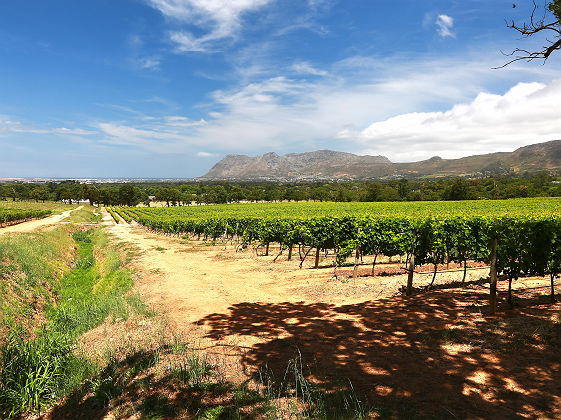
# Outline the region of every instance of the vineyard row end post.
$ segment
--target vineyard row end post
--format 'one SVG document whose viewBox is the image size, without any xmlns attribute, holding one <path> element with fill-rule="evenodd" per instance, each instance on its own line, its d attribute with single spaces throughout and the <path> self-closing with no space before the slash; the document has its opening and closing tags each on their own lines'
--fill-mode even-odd
<svg viewBox="0 0 561 420">
<path fill-rule="evenodd" d="M 413 283 L 413 279 L 415 266 L 415 257 L 413 252 L 410 257 L 408 271 L 408 277 L 406 293 L 407 296 L 411 296 L 412 292 Z"/>
<path fill-rule="evenodd" d="M 491 253 L 490 274 L 490 284 L 489 311 L 492 316 L 496 313 L 497 303 L 497 250 L 498 242 L 495 236 L 492 241 Z"/>
</svg>

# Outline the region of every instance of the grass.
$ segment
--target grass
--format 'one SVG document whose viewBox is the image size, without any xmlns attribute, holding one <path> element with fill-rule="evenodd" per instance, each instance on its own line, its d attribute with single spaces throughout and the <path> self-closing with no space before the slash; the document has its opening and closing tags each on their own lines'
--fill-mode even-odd
<svg viewBox="0 0 561 420">
<path fill-rule="evenodd" d="M 20 323 L 30 327 L 40 315 L 42 305 L 52 298 L 51 288 L 68 270 L 74 256 L 73 252 L 74 242 L 70 233 L 71 228 L 67 226 L 39 234 L 10 234 L 0 236 L 0 322 L 4 324 Z"/>
<path fill-rule="evenodd" d="M 9 331 L 1 349 L 0 370 L 0 413 L 4 418 L 30 411 L 39 411 L 76 389 L 84 380 L 92 376 L 99 368 L 80 354 L 76 347 L 77 338 L 83 333 L 101 324 L 108 317 L 125 319 L 133 313 L 149 313 L 137 295 L 126 295 L 133 283 L 130 271 L 124 266 L 120 251 L 109 245 L 107 234 L 101 229 L 72 232 L 72 227 L 61 227 L 53 231 L 35 235 L 11 235 L 0 239 L 0 261 L 2 265 L 2 282 L 6 291 L 19 289 L 20 295 L 8 302 L 5 293 L 2 305 L 4 326 Z M 31 309 L 40 314 L 42 309 L 29 304 L 30 297 L 43 297 L 44 317 L 42 327 L 33 330 L 33 323 L 21 322 Z M 75 253 L 68 254 L 68 249 L 75 249 Z M 100 384 L 98 389 L 103 390 L 104 385 Z"/>
<path fill-rule="evenodd" d="M 103 219 L 101 215 L 96 208 L 86 205 L 82 209 L 74 211 L 70 214 L 70 216 L 63 220 L 66 222 L 75 223 L 88 223 L 95 224 L 99 223 Z"/>
</svg>

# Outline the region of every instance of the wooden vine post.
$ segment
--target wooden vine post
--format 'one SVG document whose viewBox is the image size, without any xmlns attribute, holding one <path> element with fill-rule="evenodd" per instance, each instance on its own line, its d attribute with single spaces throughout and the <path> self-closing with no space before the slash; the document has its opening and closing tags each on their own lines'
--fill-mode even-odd
<svg viewBox="0 0 561 420">
<path fill-rule="evenodd" d="M 496 313 L 497 301 L 497 242 L 497 238 L 495 237 L 492 242 L 491 254 L 490 273 L 490 292 L 489 303 L 490 307 L 489 311 L 492 316 Z"/>
<path fill-rule="evenodd" d="M 356 247 L 354 264 L 353 273 L 353 279 L 356 279 L 358 274 L 358 266 L 360 254 L 360 246 L 358 246 Z M 361 233 L 360 228 L 359 226 L 357 233 L 357 240 L 360 240 L 360 235 Z"/>
<path fill-rule="evenodd" d="M 412 294 L 413 280 L 415 265 L 415 259 L 414 252 L 412 252 L 409 261 L 408 273 L 408 277 L 406 293 L 407 296 L 411 296 Z"/>
<path fill-rule="evenodd" d="M 353 274 L 353 279 L 356 279 L 358 274 L 358 266 L 360 254 L 360 247 L 358 247 L 356 248 L 354 265 Z"/>
<path fill-rule="evenodd" d="M 315 261 L 314 268 L 317 269 L 318 269 L 319 265 L 320 255 L 320 249 L 318 246 L 316 249 Z"/>
<path fill-rule="evenodd" d="M 550 284 L 551 290 L 551 303 L 556 303 L 555 293 L 554 282 L 555 278 L 555 274 L 553 271 L 550 275 L 550 280 L 551 280 Z"/>
</svg>

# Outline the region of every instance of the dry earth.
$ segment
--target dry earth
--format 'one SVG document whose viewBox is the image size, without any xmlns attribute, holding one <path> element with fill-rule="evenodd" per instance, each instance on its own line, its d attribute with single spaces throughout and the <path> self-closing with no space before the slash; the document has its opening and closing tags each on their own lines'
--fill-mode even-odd
<svg viewBox="0 0 561 420">
<path fill-rule="evenodd" d="M 561 418 L 561 349 L 560 306 L 548 303 L 546 278 L 523 279 L 515 283 L 516 306 L 511 310 L 504 300 L 505 285 L 501 283 L 502 296 L 497 317 L 487 316 L 487 288 L 476 281 L 487 273 L 485 268 L 470 270 L 466 288 L 447 288 L 446 284 L 462 278 L 459 271 L 437 275 L 436 290 L 422 291 L 409 298 L 400 295 L 398 290 L 405 282 L 405 274 L 383 275 L 399 272 L 399 264 L 378 264 L 376 277 L 369 276 L 370 268 L 364 265 L 357 280 L 350 279 L 352 268 L 338 269 L 338 279 L 334 278 L 329 258 L 321 263 L 327 267 L 314 270 L 306 265 L 300 270 L 297 261 L 286 262 L 283 255 L 274 263 L 275 251 L 268 257 L 258 256 L 251 250 L 236 253 L 233 246 L 213 245 L 150 232 L 135 224 L 116 223 L 104 212 L 104 222 L 119 241 L 135 244 L 139 251 L 134 263 L 139 279 L 136 286 L 146 302 L 165 312 L 173 327 L 187 339 L 212 353 L 230 357 L 243 372 L 250 373 L 264 366 L 281 377 L 290 359 L 299 354 L 314 372 L 314 377 L 329 389 L 349 377 L 358 392 L 367 394 L 374 404 L 399 410 L 401 417 L 413 417 L 415 412 L 421 417 L 481 419 L 494 418 Z M 433 276 L 429 273 L 416 275 L 415 286 L 426 286 Z"/>
</svg>

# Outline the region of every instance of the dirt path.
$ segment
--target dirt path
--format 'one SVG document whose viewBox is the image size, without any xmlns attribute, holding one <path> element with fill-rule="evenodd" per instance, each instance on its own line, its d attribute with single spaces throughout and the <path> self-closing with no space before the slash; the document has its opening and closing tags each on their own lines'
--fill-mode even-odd
<svg viewBox="0 0 561 420">
<path fill-rule="evenodd" d="M 137 225 L 122 223 L 116 224 L 104 209 L 102 213 L 104 222 L 118 239 L 135 245 L 142 252 L 135 262 L 137 267 L 144 274 L 137 287 L 149 302 L 161 306 L 172 319 L 180 326 L 189 325 L 213 313 L 226 313 L 231 306 L 243 302 L 302 302 L 308 300 L 306 293 L 298 292 L 298 288 L 307 285 L 310 279 L 305 276 L 288 273 L 284 270 L 274 271 L 269 265 L 251 258 L 249 251 L 232 256 L 216 248 L 205 247 L 200 244 L 152 233 Z M 287 276 L 291 280 L 287 288 Z"/>
<path fill-rule="evenodd" d="M 63 213 L 54 215 L 41 219 L 34 220 L 3 228 L 0 229 L 0 234 L 11 233 L 24 233 L 31 232 L 43 227 L 60 223 L 65 219 L 70 216 L 71 213 L 75 211 L 80 210 L 83 206 L 76 207 L 77 208 L 63 212 Z"/>
</svg>

